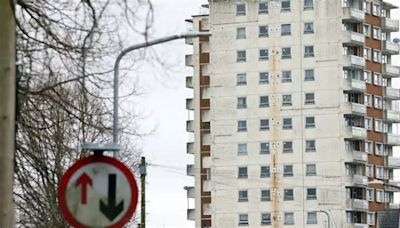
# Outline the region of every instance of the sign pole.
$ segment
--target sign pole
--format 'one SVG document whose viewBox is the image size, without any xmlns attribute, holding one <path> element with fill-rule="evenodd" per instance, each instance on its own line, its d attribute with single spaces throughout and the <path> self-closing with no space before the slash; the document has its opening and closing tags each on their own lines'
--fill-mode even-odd
<svg viewBox="0 0 400 228">
<path fill-rule="evenodd" d="M 146 216 L 146 210 L 145 206 L 146 202 L 145 194 L 146 176 L 147 172 L 146 171 L 146 161 L 145 157 L 141 157 L 140 173 L 141 175 L 141 226 L 139 227 L 144 228 L 145 228 Z"/>
</svg>

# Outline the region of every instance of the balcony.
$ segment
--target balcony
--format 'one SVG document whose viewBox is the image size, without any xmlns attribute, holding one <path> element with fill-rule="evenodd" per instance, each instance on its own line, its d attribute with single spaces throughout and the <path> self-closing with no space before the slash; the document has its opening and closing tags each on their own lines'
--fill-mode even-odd
<svg viewBox="0 0 400 228">
<path fill-rule="evenodd" d="M 400 135 L 398 135 L 390 133 L 387 133 L 385 134 L 386 138 L 386 144 L 394 146 L 400 146 Z"/>
<path fill-rule="evenodd" d="M 385 191 L 396 192 L 400 192 L 400 182 L 396 180 L 390 179 L 389 178 L 388 184 L 384 185 L 385 189 Z"/>
<path fill-rule="evenodd" d="M 355 174 L 351 176 L 349 176 L 348 181 L 352 184 L 349 186 L 353 186 L 366 187 L 368 184 L 368 178 L 365 176 Z"/>
<path fill-rule="evenodd" d="M 399 30 L 399 22 L 400 21 L 389 18 L 385 17 L 387 18 L 382 18 L 382 30 L 388 32 L 398 32 Z"/>
<path fill-rule="evenodd" d="M 396 66 L 389 64 L 383 64 L 382 71 L 382 75 L 385 77 L 389 78 L 396 77 L 400 77 L 400 68 L 397 66 Z"/>
<path fill-rule="evenodd" d="M 368 159 L 368 155 L 364 152 L 354 150 L 349 152 L 347 152 L 351 154 L 351 158 L 353 163 L 362 164 L 363 164 L 367 163 Z"/>
<path fill-rule="evenodd" d="M 352 139 L 356 139 L 363 140 L 367 139 L 367 130 L 364 128 L 352 126 L 347 126 L 345 132 L 345 138 Z"/>
<path fill-rule="evenodd" d="M 346 202 L 347 208 L 354 211 L 368 211 L 368 202 L 367 200 L 353 199 L 347 199 Z"/>
<path fill-rule="evenodd" d="M 344 105 L 344 113 L 347 114 L 362 115 L 366 115 L 367 111 L 367 109 L 365 105 L 364 104 L 360 104 L 356 103 L 346 102 Z"/>
<path fill-rule="evenodd" d="M 354 223 L 347 223 L 345 227 L 346 228 L 369 228 L 369 225 L 368 224 Z"/>
<path fill-rule="evenodd" d="M 366 63 L 365 58 L 359 56 L 351 55 L 347 55 L 343 56 L 343 66 L 346 68 L 352 68 L 361 69 L 365 67 L 366 65 Z"/>
<path fill-rule="evenodd" d="M 195 131 L 194 122 L 193 120 L 188 120 L 186 123 L 186 131 L 189 132 L 193 132 Z"/>
<path fill-rule="evenodd" d="M 400 169 L 400 159 L 399 157 L 395 157 L 389 156 L 388 159 L 388 168 L 395 169 Z"/>
<path fill-rule="evenodd" d="M 351 91 L 364 92 L 366 89 L 366 85 L 365 81 L 350 79 L 345 81 L 344 90 Z"/>
<path fill-rule="evenodd" d="M 185 44 L 189 45 L 193 45 L 193 38 L 191 37 L 186 37 L 185 40 Z"/>
<path fill-rule="evenodd" d="M 388 100 L 399 100 L 400 98 L 400 89 L 389 87 L 385 87 L 384 90 L 384 98 Z"/>
<path fill-rule="evenodd" d="M 193 89 L 193 77 L 191 76 L 187 76 L 186 79 L 186 88 L 190 88 Z"/>
<path fill-rule="evenodd" d="M 185 64 L 186 66 L 190 66 L 192 67 L 194 66 L 193 55 L 189 54 L 190 55 L 186 55 L 185 58 Z"/>
<path fill-rule="evenodd" d="M 187 198 L 195 198 L 195 188 L 192 186 L 185 186 L 184 188 L 187 192 Z"/>
<path fill-rule="evenodd" d="M 187 154 L 194 154 L 195 151 L 194 146 L 194 142 L 187 142 L 187 146 L 186 144 L 187 148 Z"/>
<path fill-rule="evenodd" d="M 186 109 L 189 110 L 194 110 L 194 102 L 192 98 L 187 98 L 186 101 Z"/>
<path fill-rule="evenodd" d="M 383 41 L 383 43 L 382 54 L 387 55 L 395 55 L 399 54 L 399 44 L 394 43 L 389 41 Z"/>
<path fill-rule="evenodd" d="M 389 203 L 388 208 L 390 209 L 394 209 L 399 210 L 400 208 L 400 204 L 394 203 Z"/>
<path fill-rule="evenodd" d="M 187 220 L 194 221 L 195 221 L 195 209 L 187 209 Z"/>
<path fill-rule="evenodd" d="M 365 38 L 364 34 L 359 33 L 352 31 L 343 31 L 342 34 L 343 44 L 347 46 L 364 46 L 365 42 Z"/>
<path fill-rule="evenodd" d="M 189 176 L 194 176 L 194 165 L 192 164 L 187 164 L 186 171 L 186 175 Z"/>
<path fill-rule="evenodd" d="M 385 121 L 392 123 L 400 123 L 400 113 L 399 111 L 391 110 L 385 110 L 384 114 L 385 116 Z"/>
<path fill-rule="evenodd" d="M 344 7 L 343 10 L 343 20 L 350 22 L 356 23 L 363 22 L 365 19 L 365 15 L 364 11 L 357 9 L 356 9 L 352 7 Z"/>
<path fill-rule="evenodd" d="M 204 180 L 203 183 L 203 192 L 211 192 L 212 190 L 211 183 L 212 182 L 208 180 Z"/>
</svg>

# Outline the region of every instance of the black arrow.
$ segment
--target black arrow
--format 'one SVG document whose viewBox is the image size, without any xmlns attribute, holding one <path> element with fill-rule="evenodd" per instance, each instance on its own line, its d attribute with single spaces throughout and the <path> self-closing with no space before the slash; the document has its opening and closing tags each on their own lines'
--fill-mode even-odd
<svg viewBox="0 0 400 228">
<path fill-rule="evenodd" d="M 100 202 L 100 211 L 111 221 L 112 221 L 123 211 L 124 207 L 124 201 L 121 201 L 117 206 L 116 203 L 116 174 L 109 174 L 108 193 L 107 204 L 105 204 L 101 199 Z"/>
</svg>

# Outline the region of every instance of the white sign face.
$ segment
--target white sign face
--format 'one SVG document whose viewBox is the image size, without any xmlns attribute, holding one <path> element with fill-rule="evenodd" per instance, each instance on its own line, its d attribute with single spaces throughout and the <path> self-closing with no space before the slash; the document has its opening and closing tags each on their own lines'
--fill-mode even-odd
<svg viewBox="0 0 400 228">
<path fill-rule="evenodd" d="M 132 180 L 133 176 L 127 167 L 115 159 L 102 156 L 93 156 L 79 161 L 70 168 L 62 178 L 60 186 L 59 195 L 60 207 L 67 221 L 72 225 L 76 227 L 120 227 L 127 222 L 132 215 L 136 207 L 137 199 L 138 195 L 136 181 Z"/>
</svg>

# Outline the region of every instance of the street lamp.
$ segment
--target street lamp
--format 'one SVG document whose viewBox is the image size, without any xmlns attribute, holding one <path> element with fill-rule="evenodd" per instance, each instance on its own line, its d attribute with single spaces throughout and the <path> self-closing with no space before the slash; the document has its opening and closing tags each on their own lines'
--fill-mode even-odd
<svg viewBox="0 0 400 228">
<path fill-rule="evenodd" d="M 323 213 L 327 216 L 328 222 L 328 228 L 332 227 L 331 226 L 331 222 L 330 215 L 327 211 L 321 210 L 316 211 L 314 212 L 319 212 Z"/>
</svg>

